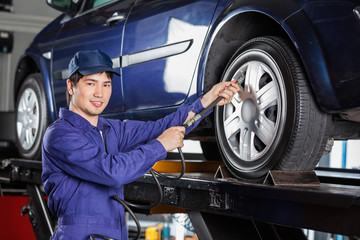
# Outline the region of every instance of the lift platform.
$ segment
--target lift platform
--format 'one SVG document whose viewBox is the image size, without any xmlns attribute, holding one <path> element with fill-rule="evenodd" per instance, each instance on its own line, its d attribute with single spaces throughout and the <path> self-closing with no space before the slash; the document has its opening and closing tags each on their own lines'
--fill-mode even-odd
<svg viewBox="0 0 360 240">
<path fill-rule="evenodd" d="M 150 214 L 165 213 L 187 212 L 199 239 L 236 239 L 240 236 L 244 236 L 248 239 L 306 239 L 302 229 L 309 229 L 348 236 L 353 240 L 360 236 L 360 171 L 356 170 L 324 169 L 317 169 L 311 173 L 281 172 L 272 172 L 265 183 L 248 183 L 239 181 L 229 176 L 221 162 L 204 162 L 196 161 L 186 163 L 187 171 L 182 179 L 176 180 L 159 178 L 164 194 L 164 198 L 161 205 L 154 209 L 144 213 Z M 31 222 L 37 239 L 48 239 L 54 230 L 55 223 L 46 206 L 46 199 L 41 189 L 41 162 L 10 158 L 0 161 L 0 179 L 2 195 L 14 194 L 14 188 L 29 195 L 30 201 L 28 205 L 23 208 L 24 213 L 28 213 Z M 157 187 L 153 178 L 149 173 L 134 182 L 125 186 L 125 196 L 126 200 L 139 203 L 155 203 L 158 197 Z M 170 174 L 178 170 L 170 166 L 181 164 L 173 161 L 164 161 L 154 167 L 159 171 L 170 170 Z"/>
<path fill-rule="evenodd" d="M 207 173 L 197 172 L 186 173 L 181 180 L 159 179 L 164 191 L 163 205 L 175 207 L 175 211 L 183 211 L 188 213 L 195 230 L 200 239 L 236 239 L 240 236 L 247 236 L 247 239 L 305 239 L 302 229 L 308 229 L 354 237 L 360 237 L 360 172 L 356 170 L 326 169 L 320 169 L 310 172 L 270 172 L 266 181 L 259 184 L 242 182 L 230 177 L 225 168 L 221 168 L 222 162 L 210 163 L 210 167 L 206 167 L 206 163 L 189 163 L 191 169 L 208 169 Z M 157 192 L 155 182 L 149 173 L 125 187 L 125 196 L 127 200 L 147 203 L 156 202 Z M 214 165 L 226 172 L 220 175 L 213 169 L 209 171 Z M 156 170 L 165 170 L 165 168 L 155 166 Z M 152 210 L 161 212 L 161 208 Z"/>
</svg>

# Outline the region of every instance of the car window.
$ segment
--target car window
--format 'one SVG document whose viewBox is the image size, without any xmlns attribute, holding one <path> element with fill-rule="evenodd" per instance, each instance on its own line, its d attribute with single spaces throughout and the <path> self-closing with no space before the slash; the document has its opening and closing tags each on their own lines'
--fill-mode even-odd
<svg viewBox="0 0 360 240">
<path fill-rule="evenodd" d="M 84 11 L 94 8 L 98 7 L 99 6 L 104 5 L 104 4 L 112 1 L 114 0 L 90 0 L 86 1 L 86 3 L 84 7 Z"/>
<path fill-rule="evenodd" d="M 69 0 L 54 0 L 52 1 L 53 5 L 64 8 L 70 8 L 71 4 L 71 1 Z"/>
</svg>

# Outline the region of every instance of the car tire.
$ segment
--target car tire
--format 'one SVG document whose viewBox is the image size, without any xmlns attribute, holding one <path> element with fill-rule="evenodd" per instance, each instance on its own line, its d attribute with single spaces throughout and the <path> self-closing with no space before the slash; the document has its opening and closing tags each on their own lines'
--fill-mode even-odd
<svg viewBox="0 0 360 240">
<path fill-rule="evenodd" d="M 43 85 L 43 79 L 41 73 L 36 73 L 28 76 L 21 86 L 17 95 L 16 108 L 16 125 L 15 142 L 20 156 L 24 158 L 37 160 L 41 159 L 41 144 L 43 135 L 49 122 L 49 117 L 45 92 Z"/>
<path fill-rule="evenodd" d="M 218 145 L 216 141 L 200 141 L 200 145 L 202 150 L 204 159 L 208 161 L 221 161 L 222 158 L 220 152 Z"/>
<path fill-rule="evenodd" d="M 235 95 L 231 103 L 215 109 L 215 128 L 217 140 L 221 149 L 221 153 L 226 165 L 232 174 L 238 178 L 254 182 L 261 182 L 270 169 L 288 170 L 314 170 L 322 155 L 328 138 L 331 122 L 331 115 L 324 112 L 319 109 L 312 95 L 305 72 L 299 59 L 291 44 L 283 38 L 269 36 L 252 39 L 240 47 L 229 62 L 222 77 L 222 81 L 237 79 L 243 93 Z"/>
</svg>

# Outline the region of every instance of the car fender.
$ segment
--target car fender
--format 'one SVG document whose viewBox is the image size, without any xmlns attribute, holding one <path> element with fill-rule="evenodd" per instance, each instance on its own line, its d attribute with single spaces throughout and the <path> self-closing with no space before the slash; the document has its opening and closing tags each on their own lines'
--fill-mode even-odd
<svg viewBox="0 0 360 240">
<path fill-rule="evenodd" d="M 287 1 L 285 7 L 280 9 L 275 7 L 273 2 L 261 1 L 249 1 L 244 3 L 243 1 L 233 1 L 226 4 L 222 2 L 219 5 L 210 28 L 199 63 L 196 88 L 199 96 L 208 90 L 209 90 L 209 87 L 204 85 L 206 84 L 205 80 L 207 72 L 206 68 L 213 67 L 208 65 L 212 57 L 210 53 L 221 34 L 221 31 L 229 25 L 232 20 L 247 14 L 252 14 L 266 17 L 275 23 L 280 26 L 283 21 L 289 16 L 301 8 L 300 2 L 303 5 L 303 1 L 294 1 Z M 243 43 L 252 38 L 261 36 L 259 32 L 254 35 L 243 36 L 236 47 L 236 44 L 230 52 L 234 53 Z M 231 58 L 232 54 L 225 59 L 226 63 Z M 247 26 L 244 26 L 242 32 L 245 33 Z M 213 79 L 210 84 L 211 85 L 217 83 Z M 222 66 L 222 72 L 226 66 Z M 220 80 L 218 75 L 215 79 Z M 276 1 L 281 3 L 284 1 Z"/>
<path fill-rule="evenodd" d="M 303 11 L 298 11 L 285 20 L 282 25 L 284 29 L 293 43 L 297 50 L 307 73 L 311 87 L 317 102 L 322 110 L 334 109 L 335 108 L 341 108 L 335 94 L 333 86 L 331 82 L 329 71 L 326 58 L 315 30 Z"/>
<path fill-rule="evenodd" d="M 52 88 L 50 78 L 49 79 L 50 74 L 49 67 L 50 61 L 43 56 L 39 53 L 30 49 L 26 53 L 22 55 L 19 61 L 17 66 L 17 70 L 15 75 L 14 90 L 15 102 L 17 97 L 17 93 L 20 89 L 21 85 L 28 75 L 33 73 L 40 72 L 43 78 L 43 85 L 45 89 L 46 98 L 47 100 L 50 117 L 51 122 L 55 121 L 57 115 L 55 111 L 54 104 L 54 100 Z"/>
<path fill-rule="evenodd" d="M 220 79 L 221 75 L 215 77 L 208 83 L 205 82 L 208 74 L 206 68 L 213 67 L 209 65 L 213 56 L 209 55 L 220 32 L 231 20 L 240 16 L 251 13 L 265 16 L 279 25 L 279 29 L 278 33 L 291 40 L 299 55 L 303 63 L 307 73 L 317 101 L 321 108 L 325 110 L 330 106 L 334 106 L 338 107 L 338 102 L 333 91 L 334 91 L 330 81 L 329 70 L 326 64 L 326 60 L 319 41 L 316 36 L 316 32 L 309 20 L 301 10 L 303 2 L 298 2 L 302 4 L 298 4 L 293 0 L 291 6 L 278 11 L 274 11 L 275 8 L 268 6 L 269 4 L 258 5 L 236 6 L 236 4 L 229 5 L 222 10 L 213 22 L 206 43 L 206 47 L 202 53 L 198 69 L 197 84 L 196 88 L 199 95 L 209 90 L 209 86 L 213 85 Z M 242 39 L 243 43 L 251 38 L 262 36 L 258 33 L 253 36 L 250 34 L 248 38 L 246 36 Z M 240 47 L 241 43 L 233 49 Z"/>
</svg>

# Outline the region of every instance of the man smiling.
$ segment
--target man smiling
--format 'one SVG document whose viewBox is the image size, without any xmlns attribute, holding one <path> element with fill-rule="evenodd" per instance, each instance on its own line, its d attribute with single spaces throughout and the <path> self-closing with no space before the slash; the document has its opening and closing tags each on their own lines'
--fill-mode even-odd
<svg viewBox="0 0 360 240">
<path fill-rule="evenodd" d="M 101 54 L 104 54 L 100 52 L 93 52 L 94 57 L 90 55 L 91 52 L 78 52 L 70 62 L 69 67 L 69 79 L 67 79 L 67 100 L 70 110 L 78 114 L 88 120 L 93 126 L 97 125 L 98 114 L 101 114 L 107 105 L 112 92 L 111 84 L 112 84 L 113 73 L 118 74 L 112 68 L 112 61 Z M 104 59 L 99 59 L 101 55 Z"/>
<path fill-rule="evenodd" d="M 69 95 L 71 96 L 72 100 L 69 105 L 69 110 L 73 111 L 86 119 L 94 126 L 96 126 L 98 119 L 98 115 L 101 114 L 107 105 L 110 98 L 112 92 L 112 88 L 111 86 L 112 82 L 109 76 L 111 74 L 104 72 L 81 77 L 75 88 L 73 82 L 68 79 L 67 82 Z"/>
<path fill-rule="evenodd" d="M 99 116 L 108 104 L 111 94 L 113 74 L 118 74 L 112 68 L 112 61 L 106 54 L 100 51 L 84 51 L 76 53 L 69 63 L 69 77 L 67 81 L 67 97 L 69 109 L 60 108 L 60 118 L 50 125 L 43 138 L 43 167 L 42 178 L 45 191 L 48 196 L 49 209 L 58 217 L 58 227 L 51 239 L 84 240 L 94 233 L 118 239 L 127 239 L 127 235 L 124 214 L 124 208 L 117 202 L 111 199 L 114 194 L 123 199 L 123 185 L 137 179 L 150 170 L 157 161 L 165 159 L 167 152 L 182 146 L 185 133 L 191 131 L 197 124 L 185 130 L 182 125 L 186 120 L 202 110 L 219 96 L 225 98 L 217 104 L 222 105 L 230 102 L 235 93 L 239 91 L 238 85 L 233 82 L 223 82 L 216 85 L 207 93 L 192 104 L 181 106 L 176 112 L 156 121 L 125 121 L 105 119 Z"/>
</svg>

